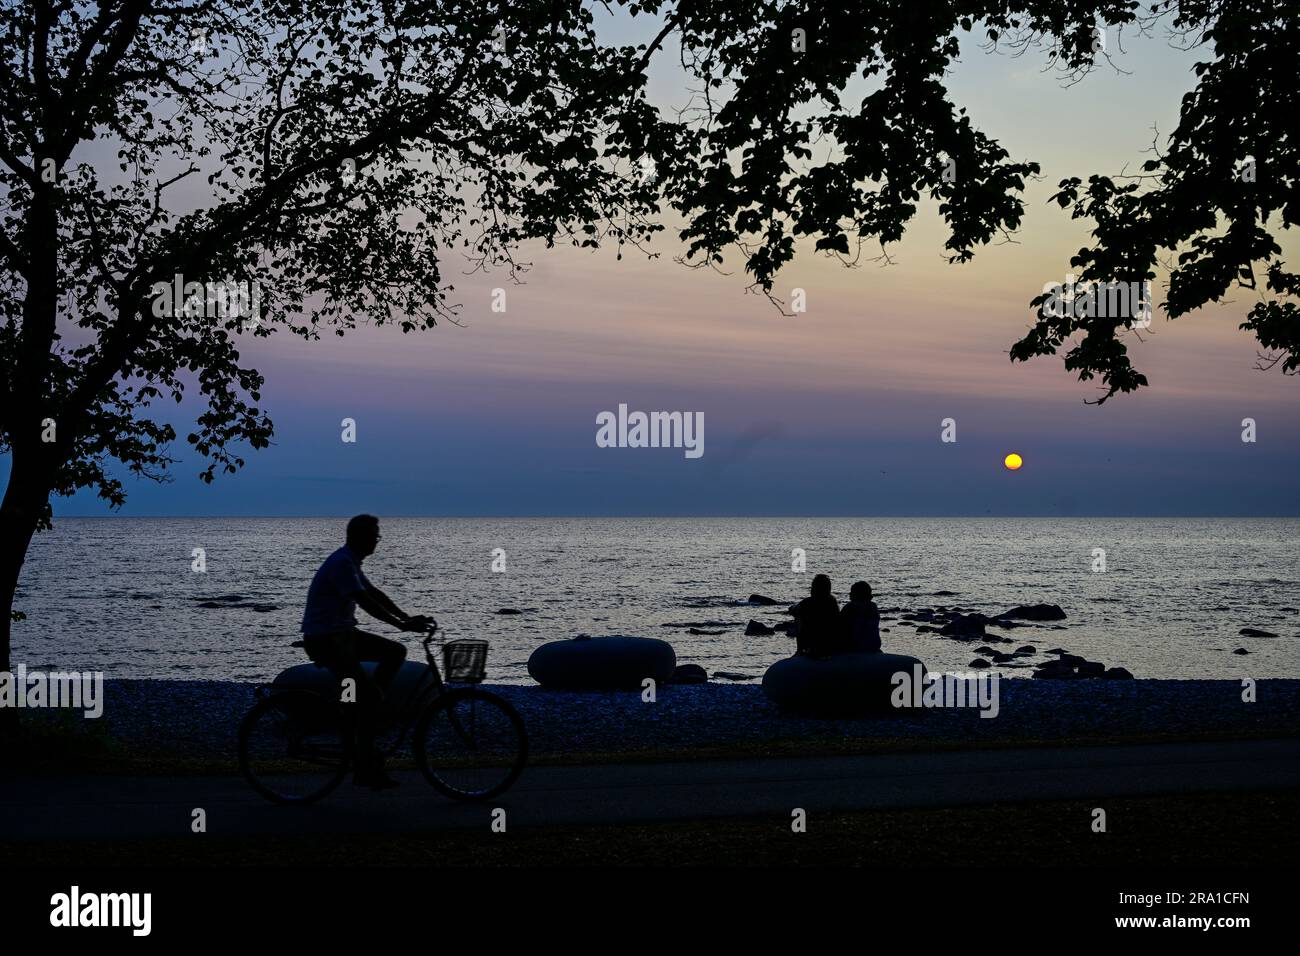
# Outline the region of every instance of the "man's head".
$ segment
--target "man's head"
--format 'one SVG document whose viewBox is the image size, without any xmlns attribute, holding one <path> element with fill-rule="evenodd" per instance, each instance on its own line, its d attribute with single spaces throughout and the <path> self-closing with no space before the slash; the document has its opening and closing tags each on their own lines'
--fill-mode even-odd
<svg viewBox="0 0 1300 956">
<path fill-rule="evenodd" d="M 347 525 L 346 540 L 348 547 L 360 557 L 364 558 L 374 553 L 380 538 L 378 517 L 367 514 L 361 514 L 350 519 Z"/>
<path fill-rule="evenodd" d="M 870 602 L 872 599 L 872 590 L 869 584 L 864 581 L 858 581 L 853 584 L 850 591 L 850 600 L 857 602 Z"/>
<path fill-rule="evenodd" d="M 818 597 L 831 595 L 831 581 L 827 575 L 823 574 L 818 574 L 812 579 L 810 592 L 812 596 Z"/>
</svg>

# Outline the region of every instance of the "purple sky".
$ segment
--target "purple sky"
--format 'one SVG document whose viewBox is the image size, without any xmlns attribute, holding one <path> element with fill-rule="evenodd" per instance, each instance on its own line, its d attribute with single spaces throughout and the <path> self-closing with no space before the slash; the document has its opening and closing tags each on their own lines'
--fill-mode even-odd
<svg viewBox="0 0 1300 956">
<path fill-rule="evenodd" d="M 310 344 L 285 336 L 250 342 L 246 354 L 267 376 L 266 403 L 278 427 L 275 447 L 252 455 L 243 473 L 203 487 L 190 460 L 165 487 L 133 482 L 126 514 L 595 514 L 1300 514 L 1300 429 L 1294 420 L 1300 381 L 1254 370 L 1255 342 L 1235 327 L 1251 304 L 1244 289 L 1231 303 L 1167 324 L 1160 315 L 1134 357 L 1153 387 L 1098 408 L 1082 404 L 1096 391 L 1066 374 L 1057 358 L 1012 366 L 1005 352 L 1031 322 L 1027 302 L 1048 282 L 1063 281 L 1071 253 L 1087 241 L 1086 227 L 1046 200 L 1061 177 L 1135 168 L 1152 138 L 1152 124 L 1171 131 L 1195 56 L 1169 51 L 1159 40 L 1125 40 L 1124 76 L 1104 69 L 1068 90 L 1034 58 L 989 57 L 971 46 L 950 83 L 958 102 L 1016 158 L 1042 162 L 1044 182 L 1031 184 L 1027 219 L 1016 243 L 985 248 L 965 267 L 942 263 L 942 226 L 933 207 L 924 207 L 889 265 L 853 268 L 807 253 L 778 277 L 778 296 L 805 289 L 809 311 L 791 319 L 746 290 L 739 262 L 727 274 L 689 270 L 671 261 L 682 250 L 669 233 L 656 244 L 659 260 L 615 259 L 614 252 L 537 251 L 525 286 L 509 286 L 504 275 L 455 276 L 464 324 L 413 335 L 378 328 Z M 690 461 L 677 449 L 597 449 L 595 416 L 622 403 L 639 410 L 701 411 L 706 418 L 705 455 Z M 62 514 L 105 513 L 89 495 L 59 505 Z M 654 83 L 666 103 L 681 97 L 665 70 Z M 1026 467 L 1012 475 L 1000 463 L 1010 450 L 1024 455 Z M 941 419 L 957 420 L 957 443 L 940 442 Z M 357 443 L 339 440 L 343 417 L 357 420 Z M 506 287 L 507 312 L 491 312 L 492 288 Z M 1257 443 L 1241 442 L 1241 421 L 1258 422 Z"/>
</svg>

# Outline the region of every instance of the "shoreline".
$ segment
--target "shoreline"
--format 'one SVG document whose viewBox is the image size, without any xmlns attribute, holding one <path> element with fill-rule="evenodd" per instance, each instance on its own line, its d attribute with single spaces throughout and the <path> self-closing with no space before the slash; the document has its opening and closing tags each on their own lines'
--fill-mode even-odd
<svg viewBox="0 0 1300 956">
<path fill-rule="evenodd" d="M 932 709 L 917 713 L 849 718 L 814 718 L 783 715 L 756 684 L 664 685 L 653 703 L 645 703 L 638 692 L 563 692 L 534 686 L 481 684 L 508 700 L 520 711 L 528 728 L 532 754 L 538 759 L 645 753 L 648 757 L 692 751 L 798 754 L 806 744 L 808 753 L 960 747 L 1042 743 L 1061 744 L 1111 743 L 1130 740 L 1282 736 L 1300 735 L 1300 679 L 1259 679 L 1254 703 L 1243 702 L 1240 680 L 1000 681 L 998 717 L 980 717 L 978 709 Z M 107 741 L 109 750 L 129 753 L 170 754 L 189 759 L 234 760 L 238 723 L 254 702 L 256 684 L 232 681 L 116 679 L 105 681 L 104 717 L 72 724 Z"/>
</svg>

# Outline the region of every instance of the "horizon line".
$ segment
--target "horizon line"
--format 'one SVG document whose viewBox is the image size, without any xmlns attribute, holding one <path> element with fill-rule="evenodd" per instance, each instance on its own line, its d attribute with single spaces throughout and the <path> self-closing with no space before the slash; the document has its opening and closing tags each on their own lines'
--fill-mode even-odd
<svg viewBox="0 0 1300 956">
<path fill-rule="evenodd" d="M 1091 519 L 1134 520 L 1243 520 L 1248 519 L 1271 520 L 1299 519 L 1300 514 L 1179 514 L 1173 515 L 1151 514 L 1081 514 L 1061 515 L 1039 514 L 833 514 L 818 515 L 798 514 L 461 514 L 420 514 L 378 514 L 379 520 L 422 519 L 498 520 L 507 519 L 532 520 L 590 520 L 594 519 L 627 520 L 793 519 L 804 520 L 847 519 L 911 520 L 918 519 L 1027 519 L 1050 520 Z M 306 520 L 345 519 L 362 512 L 342 512 L 333 514 L 288 515 L 282 514 L 165 514 L 139 515 L 107 514 L 75 514 L 55 515 L 52 519 L 157 520 L 287 519 Z"/>
</svg>

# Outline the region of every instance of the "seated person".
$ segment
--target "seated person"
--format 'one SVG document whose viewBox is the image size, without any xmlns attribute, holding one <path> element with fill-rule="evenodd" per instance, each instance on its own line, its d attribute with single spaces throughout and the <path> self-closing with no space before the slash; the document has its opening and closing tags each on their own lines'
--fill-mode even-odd
<svg viewBox="0 0 1300 956">
<path fill-rule="evenodd" d="M 879 631 L 880 614 L 877 606 L 872 599 L 871 585 L 863 581 L 858 581 L 851 587 L 850 598 L 840 611 L 840 653 L 881 652 L 881 641 Z"/>
<path fill-rule="evenodd" d="M 838 603 L 831 593 L 831 581 L 825 574 L 817 574 L 811 582 L 810 596 L 792 607 L 789 612 L 795 617 L 796 653 L 818 657 L 835 653 L 840 628 Z"/>
</svg>

